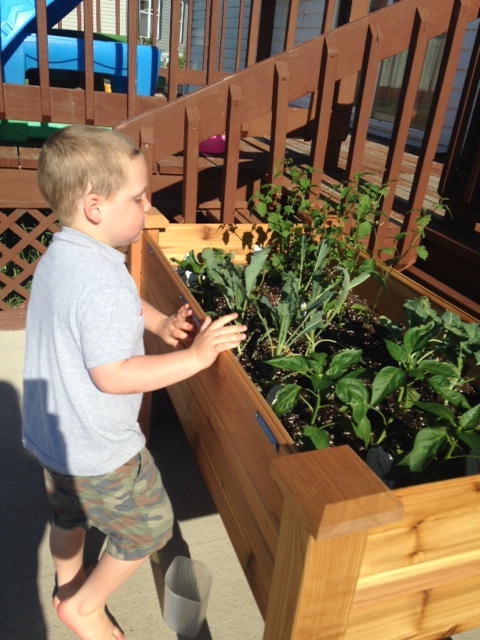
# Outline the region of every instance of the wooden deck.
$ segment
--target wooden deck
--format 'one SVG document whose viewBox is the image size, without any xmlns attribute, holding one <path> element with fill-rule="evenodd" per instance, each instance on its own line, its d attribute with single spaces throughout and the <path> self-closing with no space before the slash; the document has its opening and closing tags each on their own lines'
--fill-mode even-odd
<svg viewBox="0 0 480 640">
<path fill-rule="evenodd" d="M 480 319 L 480 294 L 476 278 L 480 265 L 480 223 L 471 231 L 456 229 L 445 212 L 437 207 L 439 201 L 438 188 L 443 167 L 440 157 L 433 162 L 423 206 L 432 213 L 432 220 L 424 243 L 430 254 L 427 263 L 419 262 L 408 270 L 410 276 L 448 298 Z M 36 183 L 36 173 L 41 142 L 34 141 L 18 145 L 4 143 L 0 148 L 0 180 L 2 184 L 0 208 L 18 208 L 21 204 L 19 194 L 25 193 L 26 183 L 30 192 L 38 194 L 36 198 L 29 196 L 28 207 L 46 208 Z M 251 219 L 248 212 L 248 200 L 260 187 L 267 172 L 269 142 L 267 138 L 250 138 L 241 140 L 239 181 L 235 201 L 236 218 L 240 223 Z M 153 166 L 152 203 L 174 222 L 183 223 L 186 218 L 182 209 L 183 157 L 179 155 L 168 158 Z M 220 220 L 220 201 L 218 194 L 221 186 L 224 157 L 202 154 L 199 158 L 199 199 L 197 212 L 191 212 L 196 219 L 209 221 Z M 414 151 L 404 152 L 399 182 L 395 189 L 395 197 L 391 221 L 400 225 L 406 212 L 419 156 Z M 369 179 L 378 185 L 382 182 L 389 147 L 387 141 L 369 139 L 363 156 L 362 171 L 370 174 Z M 345 180 L 350 141 L 349 136 L 342 145 L 337 169 L 324 173 L 323 182 L 326 188 L 333 182 Z M 310 143 L 300 139 L 288 138 L 286 156 L 291 158 L 299 165 L 309 165 Z M 445 238 L 449 236 L 449 256 L 445 254 Z M 461 273 L 461 287 L 459 287 L 459 273 Z M 442 275 L 440 284 L 437 273 Z"/>
</svg>

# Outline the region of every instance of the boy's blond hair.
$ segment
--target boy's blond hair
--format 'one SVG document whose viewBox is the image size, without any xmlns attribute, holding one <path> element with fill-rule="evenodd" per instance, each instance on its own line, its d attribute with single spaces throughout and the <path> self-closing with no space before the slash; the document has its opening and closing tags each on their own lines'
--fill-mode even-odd
<svg viewBox="0 0 480 640">
<path fill-rule="evenodd" d="M 73 223 L 76 213 L 76 208 L 79 200 L 90 193 L 94 193 L 108 199 L 116 194 L 127 183 L 129 162 L 142 155 L 141 150 L 132 140 L 116 132 L 92 126 L 70 126 L 56 132 L 45 141 L 40 154 L 38 166 L 38 182 L 41 193 L 61 223 L 67 226 Z"/>
</svg>

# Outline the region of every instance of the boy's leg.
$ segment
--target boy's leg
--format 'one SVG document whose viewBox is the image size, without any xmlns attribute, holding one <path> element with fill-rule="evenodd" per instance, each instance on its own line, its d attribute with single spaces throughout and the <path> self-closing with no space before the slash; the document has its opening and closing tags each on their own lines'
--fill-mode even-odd
<svg viewBox="0 0 480 640">
<path fill-rule="evenodd" d="M 60 601 L 70 597 L 79 590 L 84 583 L 86 578 L 83 568 L 83 556 L 85 537 L 85 530 L 80 527 L 68 530 L 59 527 L 54 523 L 52 523 L 50 533 L 50 549 L 56 570 L 57 584 L 57 589 L 53 599 L 54 606 L 57 607 Z"/>
<path fill-rule="evenodd" d="M 114 626 L 106 613 L 106 605 L 109 598 L 148 558 L 148 556 L 135 560 L 119 560 L 104 552 L 100 561 L 83 585 L 72 597 L 61 602 L 58 607 L 57 611 L 59 618 L 83 640 L 110 640 L 114 638 L 119 640 L 125 638 L 118 628 Z"/>
</svg>

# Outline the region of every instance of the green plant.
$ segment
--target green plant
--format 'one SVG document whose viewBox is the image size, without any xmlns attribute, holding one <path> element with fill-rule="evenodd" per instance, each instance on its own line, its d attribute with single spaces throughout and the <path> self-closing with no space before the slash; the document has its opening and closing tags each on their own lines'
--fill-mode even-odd
<svg viewBox="0 0 480 640">
<path fill-rule="evenodd" d="M 319 411 L 327 405 L 331 405 L 336 389 L 344 380 L 349 384 L 358 376 L 362 374 L 363 369 L 357 366 L 361 361 L 362 351 L 357 349 L 345 349 L 331 356 L 321 352 L 315 352 L 308 356 L 294 355 L 271 359 L 266 362 L 279 370 L 285 372 L 300 374 L 307 383 L 301 385 L 296 383 L 283 385 L 276 394 L 272 406 L 277 416 L 281 417 L 293 410 L 299 400 L 308 407 L 310 414 L 309 425 L 303 429 L 303 434 L 310 439 L 317 449 L 322 449 L 329 446 L 330 440 L 327 429 L 331 424 L 316 425 Z"/>
<path fill-rule="evenodd" d="M 246 266 L 236 264 L 234 254 L 212 248 L 196 255 L 192 252 L 179 264 L 194 276 L 192 285 L 206 310 L 215 314 L 219 296 L 225 309 L 238 311 L 241 322 L 249 325 L 248 340 L 238 355 L 265 395 L 278 386 L 272 407 L 287 425 L 299 446 L 320 448 L 348 443 L 365 459 L 375 447 L 389 462 L 389 482 L 408 483 L 434 479 L 453 463 L 471 456 L 480 456 L 480 392 L 473 385 L 478 380 L 480 361 L 480 326 L 462 321 L 452 313 L 437 314 L 425 299 L 404 302 L 405 325 L 399 326 L 380 316 L 356 294 L 356 287 L 372 275 L 384 286 L 388 286 L 388 276 L 401 256 L 395 255 L 381 262 L 365 253 L 368 237 L 375 232 L 387 186 L 374 186 L 362 177 L 332 190 L 337 196 L 326 201 L 318 197 L 312 179 L 314 169 L 290 167 L 291 189 L 266 184 L 252 200 L 254 212 L 268 223 L 260 240 L 260 224 L 241 236 L 246 255 Z M 414 245 L 423 236 L 426 214 L 409 238 Z M 239 234 L 235 225 L 222 229 L 226 248 L 231 233 Z"/>
</svg>

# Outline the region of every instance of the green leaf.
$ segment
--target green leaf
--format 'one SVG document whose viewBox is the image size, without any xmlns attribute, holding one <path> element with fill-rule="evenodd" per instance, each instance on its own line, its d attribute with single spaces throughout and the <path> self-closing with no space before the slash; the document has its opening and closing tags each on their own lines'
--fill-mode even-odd
<svg viewBox="0 0 480 640">
<path fill-rule="evenodd" d="M 355 365 L 361 362 L 362 356 L 362 350 L 358 349 L 347 349 L 342 351 L 341 351 L 334 355 L 331 360 L 330 365 L 326 372 L 327 376 L 333 379 L 337 379 L 346 373 Z"/>
<path fill-rule="evenodd" d="M 416 402 L 415 405 L 422 410 L 436 416 L 437 417 L 451 425 L 455 425 L 455 417 L 453 411 L 449 408 L 441 404 L 432 402 Z"/>
<path fill-rule="evenodd" d="M 281 417 L 293 409 L 297 403 L 297 400 L 303 388 L 298 385 L 290 384 L 284 386 L 276 395 L 272 407 L 275 413 L 279 417 Z"/>
<path fill-rule="evenodd" d="M 459 439 L 469 446 L 477 455 L 480 455 L 480 434 L 471 431 L 465 432 L 458 432 Z"/>
<path fill-rule="evenodd" d="M 423 469 L 426 463 L 435 458 L 438 452 L 444 445 L 448 444 L 448 438 L 446 428 L 429 428 L 427 427 L 419 431 L 416 435 L 413 448 L 409 456 L 409 465 L 412 472 L 418 472 Z"/>
<path fill-rule="evenodd" d="M 270 251 L 269 246 L 259 251 L 254 251 L 248 264 L 244 269 L 245 287 L 246 294 L 250 295 L 257 281 L 258 277 L 264 268 Z"/>
<path fill-rule="evenodd" d="M 429 254 L 427 248 L 422 245 L 416 247 L 416 253 L 418 258 L 422 260 L 426 260 L 427 259 Z"/>
<path fill-rule="evenodd" d="M 460 418 L 459 423 L 462 429 L 466 429 L 467 430 L 480 428 L 480 404 L 479 404 L 465 412 Z"/>
<path fill-rule="evenodd" d="M 350 289 L 352 289 L 357 286 L 361 284 L 371 277 L 371 273 L 367 271 L 361 273 L 350 281 Z"/>
<path fill-rule="evenodd" d="M 420 396 L 420 394 L 412 387 L 407 387 L 403 402 L 403 405 L 405 409 L 409 409 L 419 400 Z"/>
<path fill-rule="evenodd" d="M 362 382 L 357 379 L 347 378 L 343 378 L 338 381 L 335 387 L 335 393 L 340 401 L 350 406 L 360 403 L 361 404 L 368 403 L 368 391 Z"/>
<path fill-rule="evenodd" d="M 433 390 L 441 396 L 445 400 L 454 406 L 468 411 L 471 408 L 466 397 L 460 392 L 454 389 L 451 389 L 446 380 L 439 376 L 433 376 L 428 381 Z"/>
<path fill-rule="evenodd" d="M 388 352 L 395 361 L 404 365 L 407 361 L 408 357 L 406 350 L 399 344 L 392 341 L 386 338 L 384 341 L 386 348 Z"/>
<path fill-rule="evenodd" d="M 446 378 L 453 378 L 455 379 L 460 377 L 460 372 L 456 366 L 450 363 L 446 362 L 441 362 L 437 360 L 425 360 L 419 363 L 418 368 L 424 372 L 437 376 L 440 376 Z"/>
<path fill-rule="evenodd" d="M 371 438 L 371 424 L 368 418 L 366 416 L 351 424 L 356 436 L 363 441 L 364 445 L 366 448 L 369 446 Z"/>
<path fill-rule="evenodd" d="M 406 382 L 407 374 L 403 371 L 395 367 L 387 366 L 380 370 L 375 377 L 372 386 L 371 405 L 375 405 L 379 403 L 389 395 L 402 386 Z"/>
<path fill-rule="evenodd" d="M 303 435 L 310 439 L 317 450 L 325 449 L 329 447 L 329 437 L 326 431 L 313 426 L 309 426 L 304 428 Z"/>
<path fill-rule="evenodd" d="M 266 361 L 266 363 L 279 369 L 287 371 L 303 373 L 308 373 L 310 370 L 310 366 L 307 358 L 303 356 L 297 355 L 293 355 L 289 356 L 285 356 L 271 359 Z"/>
<path fill-rule="evenodd" d="M 370 235 L 372 228 L 372 227 L 371 223 L 367 221 L 362 221 L 358 226 L 356 230 L 356 234 L 359 239 L 361 239 L 365 238 Z"/>
<path fill-rule="evenodd" d="M 411 328 L 406 331 L 403 337 L 403 345 L 407 353 L 410 355 L 421 350 L 426 347 L 431 339 L 436 335 L 437 331 L 434 331 L 434 323 L 429 323 L 427 324 Z"/>
</svg>

